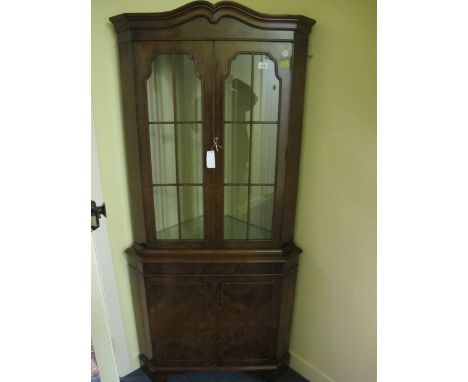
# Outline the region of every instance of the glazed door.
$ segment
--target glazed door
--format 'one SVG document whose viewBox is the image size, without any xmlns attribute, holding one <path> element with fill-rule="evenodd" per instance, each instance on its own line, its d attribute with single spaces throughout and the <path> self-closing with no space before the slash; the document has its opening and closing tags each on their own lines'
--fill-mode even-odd
<svg viewBox="0 0 468 382">
<path fill-rule="evenodd" d="M 283 204 L 285 165 L 287 147 L 292 54 L 292 44 L 264 42 L 152 42 L 139 42 L 136 54 L 137 67 L 146 68 L 138 73 L 142 85 L 136 94 L 142 98 L 139 123 L 144 161 L 142 179 L 145 192 L 144 197 L 148 243 L 154 248 L 205 248 L 209 247 L 228 248 L 268 248 L 280 245 Z M 218 139 L 219 151 L 214 150 L 214 164 L 208 168 L 206 161 L 207 150 L 215 149 L 214 138 Z"/>
<path fill-rule="evenodd" d="M 214 52 L 217 64 L 216 71 L 216 87 L 215 128 L 223 149 L 219 157 L 216 181 L 219 208 L 216 212 L 216 245 L 220 247 L 270 247 L 279 245 L 284 187 L 284 173 L 286 156 L 287 126 L 289 109 L 292 45 L 288 43 L 232 42 L 216 42 Z"/>
<path fill-rule="evenodd" d="M 212 174 L 206 169 L 204 155 L 213 137 L 212 99 L 213 89 L 213 44 L 208 42 L 142 42 L 137 45 L 137 67 L 146 68 L 140 75 L 144 93 L 143 107 L 140 111 L 144 117 L 142 125 L 143 140 L 147 145 L 142 152 L 149 166 L 143 169 L 146 193 L 147 213 L 146 219 L 150 228 L 148 236 L 152 238 L 153 246 L 161 248 L 170 247 L 213 247 L 214 235 L 212 220 L 213 206 L 210 202 Z"/>
</svg>

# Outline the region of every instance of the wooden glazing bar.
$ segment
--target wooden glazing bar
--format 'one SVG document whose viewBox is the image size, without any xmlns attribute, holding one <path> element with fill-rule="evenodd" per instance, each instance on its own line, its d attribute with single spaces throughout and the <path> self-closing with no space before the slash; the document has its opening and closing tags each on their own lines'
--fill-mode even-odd
<svg viewBox="0 0 468 382">
<path fill-rule="evenodd" d="M 250 183 L 250 186 L 275 186 L 275 183 Z M 225 186 L 249 186 L 249 183 L 224 183 Z"/>
<path fill-rule="evenodd" d="M 173 102 L 174 118 L 177 122 L 177 114 L 176 91 L 176 83 L 175 58 L 175 54 L 172 54 L 172 75 L 173 97 Z M 178 143 L 177 124 L 174 124 L 174 136 L 175 152 L 176 182 L 180 181 L 179 180 L 178 161 Z M 181 221 L 180 202 L 180 198 L 179 185 L 176 185 L 177 201 L 178 230 L 179 239 L 181 239 Z"/>
<path fill-rule="evenodd" d="M 245 124 L 249 123 L 256 124 L 265 124 L 274 125 L 278 124 L 278 121 L 225 121 L 225 124 Z"/>
<path fill-rule="evenodd" d="M 155 122 L 149 122 L 150 125 L 154 125 L 171 124 L 201 124 L 204 122 L 202 121 L 164 121 L 157 121 Z"/>
<path fill-rule="evenodd" d="M 252 165 L 251 167 L 252 149 L 252 131 L 253 109 L 253 99 L 254 71 L 254 54 L 251 54 L 251 79 L 250 84 L 251 82 L 250 106 L 250 113 L 249 136 L 249 157 L 248 161 L 249 165 L 248 181 L 247 210 L 247 216 L 246 235 L 247 241 L 249 238 L 249 229 L 248 229 L 250 221 L 250 207 L 251 185 L 250 186 L 251 178 L 251 171 Z"/>
<path fill-rule="evenodd" d="M 203 186 L 203 183 L 191 183 L 178 182 L 174 183 L 157 183 L 153 184 L 153 187 L 168 186 Z"/>
</svg>

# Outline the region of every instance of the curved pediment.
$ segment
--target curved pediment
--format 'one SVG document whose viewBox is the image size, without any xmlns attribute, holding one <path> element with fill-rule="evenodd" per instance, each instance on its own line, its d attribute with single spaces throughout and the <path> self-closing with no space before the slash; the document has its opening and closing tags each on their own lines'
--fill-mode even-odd
<svg viewBox="0 0 468 382">
<path fill-rule="evenodd" d="M 240 4 L 228 1 L 223 1 L 215 4 L 205 1 L 195 1 L 168 12 L 150 13 L 126 13 L 109 18 L 114 25 L 117 32 L 122 32 L 138 30 L 144 30 L 167 29 L 176 27 L 180 25 L 188 23 L 199 18 L 205 18 L 212 24 L 216 24 L 224 18 L 231 18 L 236 20 L 253 28 L 268 30 L 291 31 L 308 34 L 316 21 L 305 16 L 287 15 L 274 15 L 262 14 Z"/>
</svg>

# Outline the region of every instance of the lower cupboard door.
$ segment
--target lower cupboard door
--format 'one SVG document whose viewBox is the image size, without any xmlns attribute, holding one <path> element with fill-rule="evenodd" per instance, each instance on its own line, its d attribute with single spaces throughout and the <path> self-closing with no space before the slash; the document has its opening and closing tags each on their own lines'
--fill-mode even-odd
<svg viewBox="0 0 468 382">
<path fill-rule="evenodd" d="M 216 349 L 218 365 L 257 365 L 275 363 L 275 353 L 278 331 L 281 276 L 240 276 L 216 278 L 215 298 L 217 302 L 216 325 Z"/>
<path fill-rule="evenodd" d="M 214 364 L 214 344 L 213 277 L 203 276 L 158 276 L 146 278 L 146 287 L 149 321 L 153 351 L 153 361 L 159 366 L 205 366 Z"/>
</svg>

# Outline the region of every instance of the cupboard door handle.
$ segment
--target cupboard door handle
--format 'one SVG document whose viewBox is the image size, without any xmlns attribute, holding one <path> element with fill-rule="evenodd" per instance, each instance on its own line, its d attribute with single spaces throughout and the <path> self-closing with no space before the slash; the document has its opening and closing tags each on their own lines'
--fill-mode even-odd
<svg viewBox="0 0 468 382">
<path fill-rule="evenodd" d="M 92 199 L 91 204 L 91 231 L 93 231 L 99 228 L 100 224 L 99 220 L 100 220 L 101 215 L 106 217 L 106 208 L 104 203 L 100 206 L 95 205 L 97 204 Z"/>
</svg>

